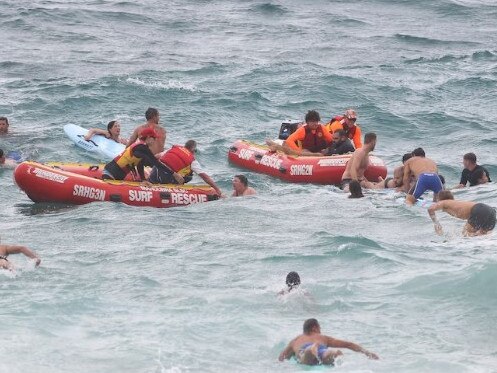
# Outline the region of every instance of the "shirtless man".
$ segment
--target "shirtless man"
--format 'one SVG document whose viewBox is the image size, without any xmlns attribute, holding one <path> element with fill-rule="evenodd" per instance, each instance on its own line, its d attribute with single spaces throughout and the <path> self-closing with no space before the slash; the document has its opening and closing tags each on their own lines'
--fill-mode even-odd
<svg viewBox="0 0 497 373">
<path fill-rule="evenodd" d="M 438 174 L 438 169 L 436 163 L 432 160 L 425 157 L 425 153 L 422 148 L 418 148 L 413 151 L 413 157 L 406 161 L 404 165 L 403 190 L 407 193 L 406 202 L 409 205 L 413 205 L 419 197 L 428 190 L 434 191 L 434 201 L 436 201 L 437 195 L 443 188 L 441 180 Z M 413 177 L 416 181 L 414 188 L 411 188 L 411 181 Z"/>
<path fill-rule="evenodd" d="M 295 356 L 299 363 L 307 365 L 316 365 L 320 364 L 327 365 L 332 365 L 335 358 L 344 354 L 339 350 L 334 351 L 330 348 L 345 348 L 365 354 L 368 358 L 376 360 L 380 358 L 375 354 L 354 343 L 333 338 L 328 336 L 322 335 L 319 323 L 316 319 L 309 319 L 304 322 L 303 329 L 303 334 L 298 336 L 292 340 L 279 356 L 279 361 L 283 361 Z"/>
<path fill-rule="evenodd" d="M 347 163 L 345 171 L 342 176 L 341 189 L 348 193 L 349 191 L 349 185 L 352 180 L 356 180 L 362 183 L 365 181 L 364 174 L 369 165 L 369 153 L 373 151 L 375 147 L 377 141 L 377 137 L 375 133 L 366 133 L 364 140 L 364 146 L 356 150 L 355 151 L 350 159 Z"/>
<path fill-rule="evenodd" d="M 38 267 L 42 260 L 37 256 L 37 254 L 28 248 L 23 246 L 5 245 L 0 245 L 0 269 L 14 270 L 14 266 L 12 264 L 7 258 L 10 254 L 17 254 L 21 253 L 30 258 L 35 260 L 35 266 Z"/>
<path fill-rule="evenodd" d="M 438 202 L 430 207 L 428 211 L 430 217 L 434 223 L 436 233 L 440 235 L 443 233 L 442 228 L 435 214 L 436 211 L 441 210 L 457 218 L 462 219 L 467 221 L 463 229 L 463 236 L 475 236 L 484 235 L 490 232 L 494 229 L 496 222 L 496 210 L 486 204 L 467 201 L 455 201 L 453 194 L 449 191 L 441 191 L 438 196 Z"/>
<path fill-rule="evenodd" d="M 140 133 L 146 128 L 151 128 L 155 130 L 159 136 L 155 142 L 150 148 L 153 154 L 157 154 L 163 152 L 164 150 L 166 138 L 166 131 L 163 127 L 159 125 L 159 121 L 160 117 L 158 110 L 154 108 L 148 108 L 145 115 L 147 122 L 144 124 L 137 127 L 132 134 L 127 144 L 127 148 L 134 143 L 138 138 Z"/>
<path fill-rule="evenodd" d="M 256 192 L 253 188 L 248 186 L 248 179 L 243 175 L 236 175 L 233 179 L 233 192 L 232 197 L 245 196 L 254 195 L 257 193 Z"/>
<path fill-rule="evenodd" d="M 367 189 L 386 189 L 401 188 L 403 184 L 404 168 L 404 163 L 412 157 L 412 153 L 405 153 L 402 159 L 402 165 L 395 168 L 393 173 L 393 177 L 388 177 L 384 179 L 380 177 L 378 182 L 374 183 L 365 180 L 363 183 L 363 187 Z"/>
</svg>

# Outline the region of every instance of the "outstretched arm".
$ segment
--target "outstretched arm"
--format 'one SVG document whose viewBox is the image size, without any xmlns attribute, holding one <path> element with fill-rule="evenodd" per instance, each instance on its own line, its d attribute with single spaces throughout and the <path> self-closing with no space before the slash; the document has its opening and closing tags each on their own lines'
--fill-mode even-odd
<svg viewBox="0 0 497 373">
<path fill-rule="evenodd" d="M 411 174 L 409 162 L 406 162 L 404 166 L 403 185 L 403 189 L 405 193 L 408 193 L 410 188 L 411 183 L 410 182 L 410 174 Z"/>
<path fill-rule="evenodd" d="M 351 350 L 357 352 L 365 354 L 368 358 L 376 360 L 380 358 L 375 354 L 365 349 L 361 346 L 357 344 L 350 342 L 329 337 L 328 338 L 327 345 L 328 347 L 339 348 L 346 348 Z"/>
<path fill-rule="evenodd" d="M 351 166 L 350 171 L 352 181 L 353 180 L 358 180 L 358 168 L 362 161 L 362 157 L 364 156 L 364 152 L 363 154 L 359 154 L 355 153 L 357 154 L 353 157 Z M 361 157 L 358 156 L 361 155 Z"/>
<path fill-rule="evenodd" d="M 436 233 L 440 235 L 443 234 L 442 226 L 441 225 L 436 216 L 435 212 L 438 210 L 443 210 L 444 206 L 444 202 L 442 201 L 437 203 L 436 203 L 429 207 L 428 212 L 428 213 L 434 224 L 435 229 Z"/>
<path fill-rule="evenodd" d="M 204 173 L 199 173 L 198 175 L 210 186 L 214 189 L 219 196 L 222 196 L 222 192 L 215 182 L 213 180 L 208 174 Z"/>
<path fill-rule="evenodd" d="M 7 254 L 16 254 L 21 253 L 26 256 L 32 259 L 35 259 L 36 261 L 35 265 L 37 266 L 41 263 L 41 259 L 39 258 L 35 252 L 24 246 L 7 246 L 6 249 Z"/>
<path fill-rule="evenodd" d="M 293 339 L 287 346 L 280 354 L 278 359 L 280 360 L 278 361 L 284 361 L 285 359 L 289 359 L 294 355 L 293 346 Z"/>
</svg>

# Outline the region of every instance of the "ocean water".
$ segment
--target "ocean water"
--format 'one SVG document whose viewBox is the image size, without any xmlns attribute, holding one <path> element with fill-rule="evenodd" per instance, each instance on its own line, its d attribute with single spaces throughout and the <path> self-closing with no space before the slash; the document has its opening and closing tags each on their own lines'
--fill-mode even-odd
<svg viewBox="0 0 497 373">
<path fill-rule="evenodd" d="M 436 236 L 425 210 L 398 205 L 391 194 L 371 193 L 361 201 L 350 201 L 334 187 L 290 184 L 244 171 L 259 194 L 254 198 L 228 199 L 191 207 L 162 210 L 101 203 L 72 207 L 33 204 L 13 183 L 11 170 L 0 170 L 0 243 L 28 245 L 43 258 L 39 270 L 19 255 L 10 258 L 18 267 L 16 275 L 0 272 L 2 331 L 0 335 L 0 372 L 294 372 L 318 370 L 276 360 L 279 353 L 301 330 L 304 319 L 316 317 L 324 333 L 359 343 L 381 356 L 378 362 L 347 350 L 334 372 L 497 372 L 497 256 L 495 235 L 470 239 L 460 236 L 463 222 L 440 214 L 445 236 Z M 376 154 L 385 160 L 391 172 L 404 153 L 421 145 L 438 164 L 449 185 L 457 185 L 463 153 L 474 151 L 496 179 L 497 65 L 497 3 L 491 0 L 213 1 L 204 0 L 140 1 L 0 1 L 0 114 L 10 117 L 11 135 L 0 137 L 0 149 L 20 151 L 24 157 L 40 161 L 92 161 L 89 155 L 73 146 L 61 130 L 65 123 L 104 127 L 112 119 L 120 119 L 124 136 L 143 121 L 147 106 L 158 107 L 171 145 L 193 138 L 199 141 L 199 160 L 227 194 L 234 174 L 243 172 L 227 163 L 227 148 L 238 138 L 260 142 L 275 136 L 282 120 L 301 119 L 308 109 L 317 109 L 325 119 L 354 106 L 364 132 L 375 131 L 379 137 Z M 496 184 L 458 191 L 455 198 L 480 201 L 497 207 Z M 305 291 L 278 298 L 288 271 L 299 271 Z"/>
</svg>

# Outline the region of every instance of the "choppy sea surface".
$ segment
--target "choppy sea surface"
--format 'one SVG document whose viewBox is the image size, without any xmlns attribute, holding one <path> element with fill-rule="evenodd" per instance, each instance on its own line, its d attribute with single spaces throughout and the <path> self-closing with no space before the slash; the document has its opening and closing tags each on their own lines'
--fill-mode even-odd
<svg viewBox="0 0 497 373">
<path fill-rule="evenodd" d="M 0 243 L 28 245 L 43 258 L 39 270 L 19 255 L 10 258 L 19 267 L 15 275 L 0 271 L 0 372 L 295 372 L 315 370 L 291 362 L 279 363 L 276 357 L 290 339 L 300 333 L 304 319 L 317 317 L 324 333 L 359 343 L 381 356 L 378 362 L 347 350 L 335 372 L 497 372 L 497 251 L 495 234 L 471 239 L 461 237 L 462 221 L 440 215 L 446 236 L 436 237 L 425 209 L 401 206 L 388 194 L 370 193 L 362 200 L 350 201 L 334 187 L 290 184 L 245 171 L 258 193 L 254 198 L 222 200 L 206 204 L 174 209 L 137 208 L 101 202 L 73 208 L 34 204 L 13 183 L 11 170 L 0 170 Z M 69 143 L 61 127 L 70 122 L 86 127 L 102 127 L 113 118 L 121 121 L 124 136 L 144 121 L 146 107 L 158 107 L 171 145 L 193 138 L 199 141 L 199 160 L 227 194 L 234 174 L 242 172 L 227 163 L 227 147 L 238 138 L 259 142 L 275 136 L 283 119 L 301 119 L 308 109 L 317 109 L 325 119 L 354 106 L 364 132 L 375 131 L 379 137 L 376 153 L 393 169 L 404 153 L 421 145 L 438 164 L 449 185 L 457 185 L 463 154 L 472 150 L 497 180 L 497 102 L 497 3 L 491 0 L 213 1 L 10 0 L 0 2 L 0 113 L 11 120 L 11 135 L 0 137 L 0 148 L 40 161 L 92 161 L 88 154 Z M 480 201 L 497 207 L 496 185 L 458 191 L 455 198 Z M 278 297 L 288 271 L 299 271 L 304 290 L 289 296 Z"/>
</svg>

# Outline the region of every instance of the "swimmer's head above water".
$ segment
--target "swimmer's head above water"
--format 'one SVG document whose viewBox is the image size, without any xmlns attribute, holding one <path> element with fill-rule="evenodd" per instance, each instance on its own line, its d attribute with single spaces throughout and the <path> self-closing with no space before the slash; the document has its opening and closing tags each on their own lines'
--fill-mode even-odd
<svg viewBox="0 0 497 373">
<path fill-rule="evenodd" d="M 300 277 L 298 273 L 293 271 L 291 272 L 289 272 L 286 278 L 286 284 L 288 287 L 288 291 L 290 291 L 295 288 L 299 286 L 301 283 Z"/>
</svg>

